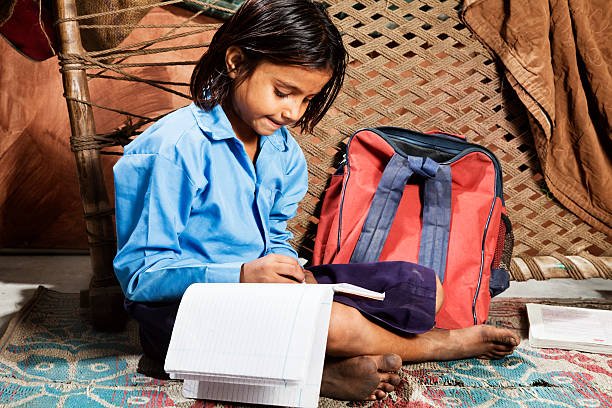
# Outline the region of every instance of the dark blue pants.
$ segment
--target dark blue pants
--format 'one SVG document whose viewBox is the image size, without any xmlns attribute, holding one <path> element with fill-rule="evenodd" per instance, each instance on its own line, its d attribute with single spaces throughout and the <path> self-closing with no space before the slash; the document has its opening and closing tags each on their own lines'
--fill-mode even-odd
<svg viewBox="0 0 612 408">
<path fill-rule="evenodd" d="M 125 300 L 125 308 L 128 314 L 138 322 L 139 326 L 139 335 L 141 344 L 145 355 L 155 360 L 163 362 L 166 356 L 179 305 L 179 302 L 171 303 L 142 303 Z"/>
</svg>

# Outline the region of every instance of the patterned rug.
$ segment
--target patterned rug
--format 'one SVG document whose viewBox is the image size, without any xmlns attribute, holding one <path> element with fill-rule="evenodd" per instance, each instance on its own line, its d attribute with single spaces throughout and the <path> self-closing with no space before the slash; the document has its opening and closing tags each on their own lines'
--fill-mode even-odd
<svg viewBox="0 0 612 408">
<path fill-rule="evenodd" d="M 142 358 L 137 339 L 136 325 L 131 321 L 124 332 L 111 334 L 94 331 L 79 307 L 79 295 L 59 293 L 40 287 L 30 302 L 14 317 L 0 343 L 0 406 L 5 407 L 188 407 L 225 407 L 230 405 L 184 399 L 181 395 L 181 382 L 153 378 L 142 372 L 154 375 L 157 368 Z M 539 350 L 530 348 L 524 340 L 515 353 L 506 359 L 495 361 L 471 359 L 440 363 L 405 365 L 401 373 L 403 380 L 397 390 L 384 401 L 372 403 L 345 403 L 327 399 L 320 399 L 320 407 L 581 407 L 612 407 L 612 356 L 557 350 Z M 523 299 L 506 299 L 493 302 L 490 323 L 520 331 L 525 338 L 527 325 Z M 543 303 L 612 309 L 612 302 L 593 300 L 538 300 Z"/>
</svg>

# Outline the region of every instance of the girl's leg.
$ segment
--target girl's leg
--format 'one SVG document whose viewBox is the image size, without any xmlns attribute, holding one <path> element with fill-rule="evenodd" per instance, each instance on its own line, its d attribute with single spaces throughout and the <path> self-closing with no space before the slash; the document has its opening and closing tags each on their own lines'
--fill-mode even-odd
<svg viewBox="0 0 612 408">
<path fill-rule="evenodd" d="M 426 333 L 409 336 L 401 336 L 391 332 L 367 320 L 357 309 L 335 302 L 333 303 L 327 345 L 327 354 L 331 356 L 341 356 L 378 355 L 388 353 L 394 353 L 400 356 L 403 361 L 418 362 L 440 360 L 449 360 L 473 357 L 490 358 L 501 358 L 511 353 L 518 344 L 520 340 L 516 334 L 509 330 L 486 325 L 481 325 L 455 330 L 434 329 Z"/>
<path fill-rule="evenodd" d="M 481 325 L 455 330 L 434 329 L 426 333 L 409 336 L 402 336 L 389 331 L 365 318 L 357 309 L 334 301 L 332 308 L 326 351 L 329 356 L 343 356 L 378 355 L 388 353 L 393 353 L 399 355 L 403 361 L 418 362 L 440 360 L 449 360 L 474 357 L 493 358 L 501 358 L 511 353 L 520 342 L 520 338 L 513 332 L 509 330 L 486 325 Z M 436 276 L 436 287 L 435 314 L 439 311 L 443 303 L 444 293 L 441 283 Z"/>
<path fill-rule="evenodd" d="M 129 315 L 137 321 L 139 325 L 139 332 L 140 342 L 145 355 L 152 359 L 163 363 L 165 359 L 169 345 L 172 331 L 180 302 L 163 304 L 159 303 L 154 304 L 133 302 L 125 300 L 125 308 Z"/>
</svg>

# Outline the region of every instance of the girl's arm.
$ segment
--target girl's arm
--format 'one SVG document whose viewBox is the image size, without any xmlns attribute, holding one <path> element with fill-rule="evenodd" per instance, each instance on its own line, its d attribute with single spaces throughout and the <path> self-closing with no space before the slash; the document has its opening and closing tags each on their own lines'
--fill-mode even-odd
<svg viewBox="0 0 612 408">
<path fill-rule="evenodd" d="M 182 168 L 159 154 L 130 154 L 122 158 L 114 167 L 115 181 L 116 214 L 118 249 L 114 262 L 115 273 L 127 298 L 134 301 L 147 302 L 173 301 L 180 299 L 188 286 L 196 282 L 238 282 L 240 277 L 240 268 L 243 262 L 236 262 L 221 264 L 204 264 L 199 260 L 186 256 L 180 247 L 178 238 L 188 221 L 193 199 L 197 192 L 206 185 L 205 179 L 196 184 L 190 179 Z"/>
</svg>

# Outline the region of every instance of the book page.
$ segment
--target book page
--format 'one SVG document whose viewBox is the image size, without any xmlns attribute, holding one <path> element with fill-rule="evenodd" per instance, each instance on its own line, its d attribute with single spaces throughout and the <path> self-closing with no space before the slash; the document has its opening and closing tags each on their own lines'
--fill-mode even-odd
<svg viewBox="0 0 612 408">
<path fill-rule="evenodd" d="M 313 342 L 318 308 L 325 293 L 331 296 L 331 288 L 320 285 L 270 284 L 196 284 L 189 287 L 180 305 L 164 369 L 179 378 L 192 378 L 200 374 L 221 378 L 269 379 L 269 384 L 300 381 L 305 378 Z"/>
<path fill-rule="evenodd" d="M 381 301 L 385 299 L 385 293 L 382 293 L 366 289 L 352 284 L 346 283 L 331 284 L 334 292 L 347 294 L 362 297 Z"/>
</svg>

